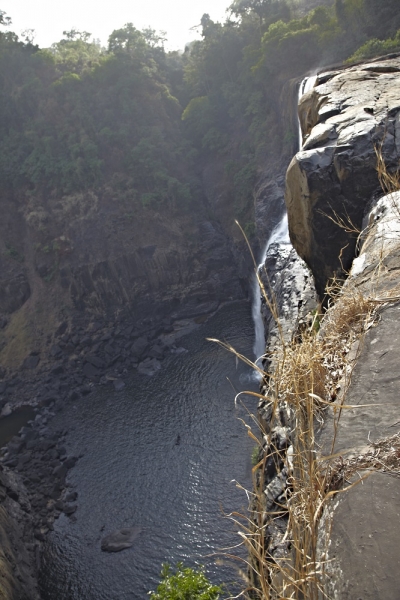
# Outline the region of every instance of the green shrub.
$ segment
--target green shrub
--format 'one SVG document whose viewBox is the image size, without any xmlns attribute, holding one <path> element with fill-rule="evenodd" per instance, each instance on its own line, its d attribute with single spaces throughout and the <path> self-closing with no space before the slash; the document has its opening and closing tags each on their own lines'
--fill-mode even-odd
<svg viewBox="0 0 400 600">
<path fill-rule="evenodd" d="M 400 29 L 394 37 L 384 40 L 380 40 L 375 38 L 370 40 L 365 43 L 351 56 L 345 61 L 348 65 L 354 62 L 360 62 L 367 59 L 382 55 L 388 54 L 392 52 L 400 51 Z"/>
<path fill-rule="evenodd" d="M 223 588 L 211 584 L 205 576 L 203 567 L 197 571 L 187 567 L 184 567 L 182 563 L 177 564 L 176 572 L 172 574 L 170 565 L 163 564 L 161 572 L 161 581 L 156 592 L 149 592 L 150 600 L 218 600 Z"/>
<path fill-rule="evenodd" d="M 10 243 L 6 242 L 5 245 L 6 249 L 4 254 L 9 257 L 19 262 L 24 262 L 24 256 L 17 251 L 15 247 L 13 247 Z"/>
<path fill-rule="evenodd" d="M 258 463 L 260 459 L 260 448 L 258 445 L 254 447 L 251 454 L 251 462 L 253 466 L 256 466 Z"/>
</svg>

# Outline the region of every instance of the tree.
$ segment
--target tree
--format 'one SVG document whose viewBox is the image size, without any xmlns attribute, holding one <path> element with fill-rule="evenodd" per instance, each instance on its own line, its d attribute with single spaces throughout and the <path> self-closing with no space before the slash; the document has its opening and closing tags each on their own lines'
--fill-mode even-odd
<svg viewBox="0 0 400 600">
<path fill-rule="evenodd" d="M 11 24 L 11 18 L 6 15 L 5 11 L 0 10 L 0 25 L 2 25 L 7 26 Z"/>
<path fill-rule="evenodd" d="M 135 28 L 132 23 L 127 23 L 124 27 L 113 31 L 108 40 L 108 47 L 109 51 L 114 53 L 123 52 L 134 54 L 136 53 L 140 55 L 145 54 L 147 45 L 146 40 L 142 32 Z"/>
<path fill-rule="evenodd" d="M 89 42 L 91 34 L 85 31 L 81 32 L 75 29 L 63 32 L 65 38 L 51 46 L 50 51 L 53 55 L 57 65 L 62 73 L 71 73 L 82 74 L 83 71 L 93 68 L 93 66 L 99 63 L 102 51 L 99 43 L 95 41 Z"/>
<path fill-rule="evenodd" d="M 234 15 L 243 19 L 243 17 L 252 13 L 256 14 L 258 17 L 261 25 L 273 22 L 273 20 L 286 19 L 290 17 L 290 10 L 285 0 L 234 0 L 234 1 L 228 10 Z"/>
</svg>

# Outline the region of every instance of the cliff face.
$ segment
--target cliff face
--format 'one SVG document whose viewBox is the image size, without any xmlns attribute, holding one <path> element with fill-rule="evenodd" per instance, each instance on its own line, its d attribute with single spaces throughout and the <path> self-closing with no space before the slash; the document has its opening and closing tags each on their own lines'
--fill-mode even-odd
<svg viewBox="0 0 400 600">
<path fill-rule="evenodd" d="M 223 232 L 217 221 L 209 221 L 199 210 L 197 214 L 181 212 L 174 215 L 145 210 L 131 214 L 104 193 L 100 196 L 93 194 L 63 198 L 46 204 L 34 199 L 25 204 L 10 200 L 2 209 L 7 217 L 1 224 L 0 238 L 2 242 L 0 310 L 3 320 L 15 313 L 30 298 L 37 296 L 31 302 L 45 301 L 46 296 L 52 296 L 54 313 L 63 306 L 67 309 L 98 315 L 111 315 L 124 311 L 134 311 L 137 320 L 157 315 L 161 319 L 177 310 L 180 304 L 186 308 L 180 313 L 203 314 L 209 308 L 202 303 L 217 303 L 229 296 L 242 297 L 244 293 L 240 282 L 246 278 L 245 270 L 233 268 L 235 251 L 233 243 Z"/>
<path fill-rule="evenodd" d="M 288 169 L 286 200 L 289 218 L 290 236 L 294 247 L 310 267 L 314 275 L 318 293 L 323 294 L 327 281 L 335 275 L 341 276 L 350 266 L 356 249 L 357 231 L 361 229 L 363 219 L 373 200 L 381 191 L 376 168 L 377 161 L 375 149 L 380 148 L 389 171 L 397 167 L 400 153 L 400 57 L 364 64 L 341 71 L 335 71 L 317 76 L 315 87 L 301 99 L 299 113 L 304 140 L 303 148 L 293 159 Z"/>
<path fill-rule="evenodd" d="M 311 268 L 319 295 L 323 296 L 326 283 L 335 275 L 349 275 L 333 306 L 320 315 L 306 269 L 293 250 L 275 248 L 266 264 L 265 284 L 272 283 L 272 295 L 276 296 L 280 330 L 271 327 L 272 317 L 264 307 L 268 333 L 267 353 L 272 352 L 259 409 L 263 441 L 258 510 L 264 510 L 259 536 L 263 534 L 271 597 L 280 597 L 282 580 L 289 590 L 291 584 L 284 573 L 277 575 L 273 559 L 284 559 L 296 565 L 303 547 L 294 534 L 298 515 L 308 514 L 319 480 L 311 475 L 322 472 L 324 487 L 319 489 L 311 522 L 318 523 L 315 546 L 307 547 L 308 556 L 317 556 L 311 579 L 317 574 L 319 590 L 339 600 L 396 598 L 398 593 L 398 506 L 400 465 L 397 374 L 399 329 L 400 204 L 396 171 L 399 165 L 400 65 L 399 56 L 319 75 L 313 90 L 302 98 L 299 109 L 304 145 L 288 167 L 286 191 L 290 236 L 296 250 Z M 319 426 L 302 421 L 310 395 L 323 402 L 315 407 Z M 299 473 L 304 447 L 313 452 L 303 482 Z M 288 387 L 287 379 L 287 356 L 295 356 L 295 375 Z M 310 589 L 303 578 L 297 583 L 303 597 L 312 597 Z M 311 430 L 319 437 L 303 447 L 305 436 Z M 307 499 L 304 506 L 295 504 L 303 491 Z M 376 148 L 383 154 L 383 162 L 377 158 Z M 301 359 L 306 367 L 302 372 Z"/>
</svg>

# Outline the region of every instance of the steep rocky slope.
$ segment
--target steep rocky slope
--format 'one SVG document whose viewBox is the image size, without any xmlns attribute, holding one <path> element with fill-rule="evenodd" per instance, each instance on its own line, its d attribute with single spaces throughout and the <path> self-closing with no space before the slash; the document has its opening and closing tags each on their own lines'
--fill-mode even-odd
<svg viewBox="0 0 400 600">
<path fill-rule="evenodd" d="M 314 276 L 320 299 L 324 296 L 325 285 L 335 276 L 343 278 L 351 271 L 334 309 L 321 324 L 321 333 L 307 338 L 307 331 L 319 329 L 318 306 L 301 259 L 289 256 L 287 247 L 277 248 L 266 263 L 265 286 L 272 285 L 281 327 L 273 329 L 271 314 L 264 308 L 268 336 L 267 355 L 273 353 L 267 364 L 269 375 L 261 388 L 265 397 L 259 404 L 259 415 L 263 437 L 263 467 L 259 481 L 261 498 L 255 518 L 260 514 L 266 565 L 272 587 L 291 584 L 274 564 L 276 559 L 292 560 L 297 570 L 302 549 L 296 553 L 292 542 L 293 520 L 301 520 L 306 513 L 285 511 L 289 503 L 295 508 L 297 500 L 290 495 L 295 489 L 299 497 L 306 488 L 309 506 L 322 479 L 312 480 L 312 472 L 323 474 L 324 486 L 320 489 L 313 520 L 320 523 L 318 541 L 306 551 L 312 556 L 314 546 L 317 558 L 307 587 L 304 569 L 296 575 L 302 578 L 298 588 L 317 591 L 315 575 L 330 597 L 339 599 L 370 598 L 396 598 L 398 591 L 398 554 L 396 550 L 398 512 L 399 434 L 397 377 L 400 287 L 399 278 L 399 192 L 385 193 L 397 185 L 400 154 L 398 123 L 400 112 L 400 57 L 386 57 L 370 63 L 317 75 L 315 86 L 300 102 L 299 112 L 303 133 L 303 146 L 288 168 L 286 196 L 291 240 L 296 250 L 309 266 Z M 318 439 L 303 482 L 299 474 L 301 459 L 293 466 L 293 456 L 306 438 L 301 423 L 309 395 L 323 398 L 322 406 L 317 403 Z M 282 388 L 274 381 L 277 376 L 285 378 L 285 355 L 293 355 L 295 377 L 291 388 Z M 297 414 L 294 398 L 302 399 L 302 385 L 307 392 Z M 279 354 L 275 349 L 283 342 L 288 346 Z M 334 343 L 328 340 L 335 326 Z M 362 323 L 361 329 L 352 329 L 355 323 Z M 300 348 L 310 345 L 304 356 Z M 377 150 L 383 154 L 383 162 L 378 159 Z M 321 413 L 325 424 L 321 432 Z"/>
</svg>

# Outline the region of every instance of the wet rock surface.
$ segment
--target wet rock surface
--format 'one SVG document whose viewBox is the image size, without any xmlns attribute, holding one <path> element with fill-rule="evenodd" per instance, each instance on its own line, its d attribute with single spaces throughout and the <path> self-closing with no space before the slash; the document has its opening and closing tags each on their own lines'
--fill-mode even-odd
<svg viewBox="0 0 400 600">
<path fill-rule="evenodd" d="M 344 270 L 348 270 L 354 257 L 357 239 L 356 228 L 361 229 L 363 219 L 375 198 L 382 194 L 376 170 L 377 161 L 374 147 L 380 147 L 389 171 L 397 168 L 400 155 L 400 57 L 381 60 L 318 76 L 314 88 L 300 99 L 299 114 L 303 132 L 303 148 L 293 159 L 288 169 L 286 200 L 289 218 L 291 241 L 299 254 L 311 268 L 315 277 L 318 294 L 322 296 L 327 281 L 335 274 L 341 275 Z M 343 221 L 343 228 L 333 221 Z"/>
<path fill-rule="evenodd" d="M 260 276 L 271 305 L 275 305 L 276 315 L 273 315 L 266 301 L 263 297 L 261 309 L 265 332 L 265 337 L 268 341 L 268 348 L 271 352 L 282 334 L 287 342 L 301 326 L 303 321 L 317 305 L 317 296 L 315 290 L 313 276 L 304 262 L 290 244 L 272 244 L 267 254 L 264 266 L 260 270 Z M 280 326 L 278 331 L 276 320 L 277 314 Z"/>
<path fill-rule="evenodd" d="M 288 344 L 302 333 L 303 328 L 309 328 L 312 318 L 312 312 L 318 303 L 312 275 L 290 244 L 281 244 L 277 243 L 270 246 L 264 265 L 260 270 L 261 279 L 271 301 L 274 305 L 275 315 L 273 315 L 266 301 L 262 302 L 262 312 L 267 343 L 263 366 L 265 372 L 274 375 L 274 351 L 282 339 Z M 268 380 L 261 383 L 261 393 L 265 396 L 258 404 L 258 416 L 263 436 L 258 458 L 269 457 L 265 460 L 262 474 L 258 473 L 259 481 L 262 481 L 265 498 L 265 512 L 263 516 L 264 546 L 266 555 L 273 559 L 286 558 L 290 549 L 287 534 L 288 519 L 285 511 L 288 495 L 288 460 L 293 451 L 293 444 L 295 433 L 295 427 L 290 403 L 283 398 L 276 404 L 275 399 L 268 395 Z M 254 519 L 259 522 L 258 507 L 254 506 Z M 279 328 L 275 318 L 279 318 Z"/>
</svg>

